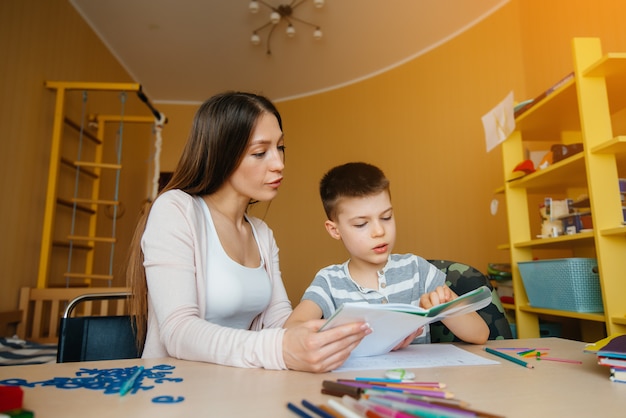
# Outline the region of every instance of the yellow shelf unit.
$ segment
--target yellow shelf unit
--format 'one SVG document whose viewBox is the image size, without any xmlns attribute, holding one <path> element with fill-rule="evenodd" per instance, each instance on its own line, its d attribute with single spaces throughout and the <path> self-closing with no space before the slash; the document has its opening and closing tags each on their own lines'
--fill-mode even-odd
<svg viewBox="0 0 626 418">
<path fill-rule="evenodd" d="M 572 43 L 574 67 L 574 77 L 561 85 L 516 118 L 516 129 L 502 145 L 505 195 L 509 230 L 509 243 L 499 247 L 510 250 L 515 301 L 514 305 L 518 336 L 522 338 L 539 337 L 539 315 L 547 315 L 580 320 L 582 339 L 591 341 L 605 334 L 626 333 L 626 226 L 624 226 L 618 179 L 626 176 L 626 136 L 615 134 L 621 128 L 615 123 L 618 118 L 623 117 L 626 106 L 626 53 L 602 54 L 600 40 L 596 38 L 575 38 Z M 586 313 L 530 307 L 517 263 L 530 260 L 552 250 L 566 251 L 574 257 L 597 257 L 604 313 Z M 582 190 L 588 194 L 592 213 L 593 231 L 550 238 L 537 238 L 531 235 L 534 229 L 530 221 L 539 223 L 538 212 L 529 207 L 531 200 L 559 195 L 574 198 Z M 549 144 L 583 142 L 584 151 L 524 177 L 511 180 L 514 167 L 524 160 L 529 145 L 543 142 Z"/>
</svg>

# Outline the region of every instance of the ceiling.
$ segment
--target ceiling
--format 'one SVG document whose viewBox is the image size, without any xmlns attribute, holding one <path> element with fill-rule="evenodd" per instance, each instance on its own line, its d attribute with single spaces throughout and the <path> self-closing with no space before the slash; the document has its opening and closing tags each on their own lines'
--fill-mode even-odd
<svg viewBox="0 0 626 418">
<path fill-rule="evenodd" d="M 469 28 L 504 5 L 510 0 L 327 0 L 322 8 L 315 8 L 312 0 L 265 0 L 266 4 L 277 7 L 281 4 L 298 4 L 291 15 L 319 26 L 324 34 L 321 40 L 313 40 L 313 27 L 295 21 L 296 36 L 289 39 L 284 32 L 288 24 L 283 20 L 279 23 L 271 38 L 271 54 L 266 54 L 266 42 L 269 26 L 260 32 L 262 43 L 254 47 L 250 40 L 253 31 L 269 21 L 270 9 L 261 3 L 258 14 L 249 13 L 249 0 L 68 0 L 154 103 L 197 103 L 218 92 L 226 90 L 243 90 L 261 93 L 276 101 L 304 96 L 344 86 L 375 75 L 415 58 Z"/>
</svg>

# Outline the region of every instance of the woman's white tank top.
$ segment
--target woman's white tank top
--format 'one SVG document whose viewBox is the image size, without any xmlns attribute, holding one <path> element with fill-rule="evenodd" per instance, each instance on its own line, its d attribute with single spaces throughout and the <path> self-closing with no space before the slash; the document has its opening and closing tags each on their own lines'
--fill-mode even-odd
<svg viewBox="0 0 626 418">
<path fill-rule="evenodd" d="M 208 239 L 207 270 L 207 298 L 207 302 L 205 319 L 210 322 L 229 327 L 243 329 L 249 329 L 254 318 L 268 306 L 271 295 L 271 286 L 268 274 L 265 268 L 265 262 L 254 226 L 250 223 L 261 259 L 260 266 L 253 268 L 244 266 L 231 259 L 224 250 L 216 231 L 210 211 L 203 198 L 197 197 L 202 201 L 202 205 L 206 219 Z"/>
</svg>

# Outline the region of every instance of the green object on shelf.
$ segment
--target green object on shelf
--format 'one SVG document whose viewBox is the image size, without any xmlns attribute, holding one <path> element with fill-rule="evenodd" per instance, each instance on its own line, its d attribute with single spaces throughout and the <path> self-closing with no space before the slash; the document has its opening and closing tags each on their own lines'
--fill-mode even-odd
<svg viewBox="0 0 626 418">
<path fill-rule="evenodd" d="M 489 263 L 488 265 L 487 272 L 491 279 L 498 280 L 509 280 L 512 276 L 510 263 Z"/>
</svg>

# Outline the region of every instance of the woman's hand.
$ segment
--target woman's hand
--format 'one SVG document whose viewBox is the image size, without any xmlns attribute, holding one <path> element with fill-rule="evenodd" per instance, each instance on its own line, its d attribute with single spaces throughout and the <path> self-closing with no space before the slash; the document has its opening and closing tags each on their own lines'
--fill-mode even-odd
<svg viewBox="0 0 626 418">
<path fill-rule="evenodd" d="M 286 329 L 283 340 L 283 355 L 285 363 L 289 369 L 319 373 L 333 370 L 341 366 L 349 356 L 351 352 L 360 342 L 364 337 L 372 332 L 368 324 L 363 322 L 359 322 L 343 325 L 320 332 L 318 332 L 326 320 L 310 320 L 296 326 Z"/>
</svg>

